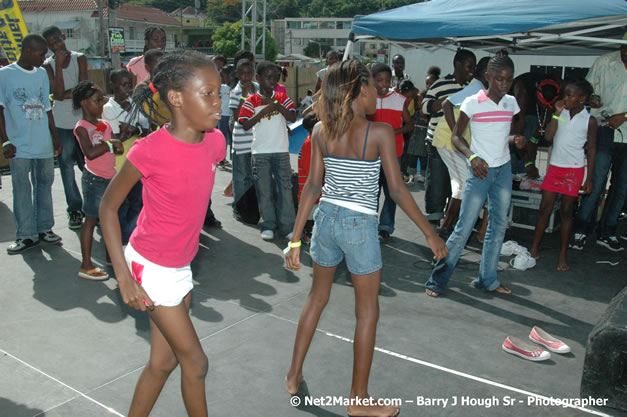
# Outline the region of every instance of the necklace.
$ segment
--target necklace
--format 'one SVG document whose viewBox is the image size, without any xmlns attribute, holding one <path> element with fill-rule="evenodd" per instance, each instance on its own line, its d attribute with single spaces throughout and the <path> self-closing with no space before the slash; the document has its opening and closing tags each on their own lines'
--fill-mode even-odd
<svg viewBox="0 0 627 417">
<path fill-rule="evenodd" d="M 540 114 L 539 106 L 536 102 L 536 110 L 538 121 L 539 126 L 538 131 L 539 135 L 542 136 L 544 135 L 545 131 L 544 127 L 546 122 L 546 117 L 548 112 L 548 108 L 545 107 L 545 111 L 543 116 L 541 119 Z"/>
</svg>

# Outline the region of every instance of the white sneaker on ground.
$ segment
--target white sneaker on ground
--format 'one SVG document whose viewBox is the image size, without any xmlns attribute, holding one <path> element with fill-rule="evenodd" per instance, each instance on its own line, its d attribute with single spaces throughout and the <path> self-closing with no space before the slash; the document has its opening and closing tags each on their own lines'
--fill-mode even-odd
<svg viewBox="0 0 627 417">
<path fill-rule="evenodd" d="M 274 239 L 274 232 L 271 230 L 265 230 L 261 232 L 261 238 L 266 241 Z"/>
<path fill-rule="evenodd" d="M 536 259 L 531 256 L 528 252 L 527 252 L 516 255 L 516 257 L 510 260 L 510 265 L 515 269 L 523 271 L 532 268 L 536 266 Z"/>
<path fill-rule="evenodd" d="M 509 256 L 527 253 L 528 252 L 526 248 L 518 244 L 516 241 L 510 240 L 511 241 L 507 241 L 502 244 L 501 252 L 500 252 L 502 256 Z"/>
</svg>

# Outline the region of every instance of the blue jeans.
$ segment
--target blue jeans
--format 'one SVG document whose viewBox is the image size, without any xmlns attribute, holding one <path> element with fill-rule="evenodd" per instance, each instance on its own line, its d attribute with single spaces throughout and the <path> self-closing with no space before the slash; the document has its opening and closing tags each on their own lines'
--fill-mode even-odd
<svg viewBox="0 0 627 417">
<path fill-rule="evenodd" d="M 40 159 L 14 158 L 9 159 L 12 180 L 13 198 L 13 208 L 16 224 L 16 239 L 38 239 L 38 233 L 50 231 L 54 225 L 53 206 L 51 189 L 54 179 L 54 158 Z"/>
<path fill-rule="evenodd" d="M 80 191 L 75 180 L 74 167 L 75 161 L 82 172 L 84 165 L 84 158 L 77 141 L 72 130 L 56 127 L 62 148 L 62 152 L 58 159 L 61 176 L 65 193 L 68 212 L 82 211 L 82 200 Z"/>
<path fill-rule="evenodd" d="M 475 287 L 492 291 L 500 286 L 497 276 L 497 269 L 500 252 L 507 226 L 507 217 L 511 202 L 512 186 L 512 180 L 511 163 L 509 162 L 501 166 L 488 169 L 488 177 L 483 180 L 475 176 L 470 168 L 469 176 L 466 182 L 459 218 L 454 230 L 447 241 L 448 255 L 437 263 L 426 285 L 428 289 L 440 293 L 445 292 L 450 277 L 472 232 L 473 227 L 484 205 L 486 198 L 488 198 L 488 227 L 483 246 L 479 277 L 472 282 Z"/>
<path fill-rule="evenodd" d="M 278 233 L 283 236 L 292 232 L 295 219 L 295 213 L 292 193 L 291 170 L 289 153 L 278 153 L 256 154 L 252 156 L 252 168 L 261 218 L 260 223 L 261 231 L 278 229 Z M 277 192 L 277 200 L 275 205 L 274 193 L 275 188 Z"/>
<path fill-rule="evenodd" d="M 230 116 L 228 116 L 222 115 L 218 125 L 219 129 L 223 134 L 224 135 L 227 147 L 232 146 L 232 134 L 229 126 Z M 229 154 L 229 159 L 232 159 L 232 155 L 231 157 L 232 152 L 227 153 L 228 156 Z"/>
<path fill-rule="evenodd" d="M 439 155 L 436 148 L 432 146 L 431 142 L 426 143 L 428 157 L 427 162 L 425 184 L 426 189 L 425 196 L 425 210 L 427 214 L 434 214 L 429 218 L 439 217 L 439 219 L 443 218 L 447 198 L 451 196 L 451 192 L 450 179 L 447 168 Z"/>
<path fill-rule="evenodd" d="M 122 244 L 124 245 L 128 244 L 131 235 L 136 226 L 139 215 L 143 206 L 142 194 L 143 188 L 141 181 L 138 181 L 129 192 L 126 198 L 118 210 L 118 216 L 121 230 Z"/>
<path fill-rule="evenodd" d="M 235 210 L 235 203 L 241 199 L 242 197 L 254 183 L 252 172 L 251 152 L 241 154 L 235 153 L 233 154 L 232 165 L 232 188 L 234 196 L 233 210 Z"/>
<path fill-rule="evenodd" d="M 592 192 L 584 197 L 582 201 L 576 216 L 574 229 L 575 233 L 581 233 L 590 234 L 595 225 L 599 199 L 605 189 L 608 174 L 611 170 L 612 174 L 610 186 L 597 233 L 599 238 L 616 235 L 617 222 L 624 203 L 627 190 L 627 144 L 613 142 L 614 132 L 611 128 L 600 126 L 597 131 L 597 149 L 594 170 L 592 177 Z"/>
<path fill-rule="evenodd" d="M 355 275 L 366 275 L 382 269 L 382 265 L 380 244 L 377 235 L 377 220 L 375 215 L 366 214 L 323 201 L 316 210 L 314 214 L 314 227 L 310 250 L 312 259 L 315 263 L 324 267 L 333 267 L 337 265 L 345 258 L 348 270 Z"/>
<path fill-rule="evenodd" d="M 380 214 L 378 230 L 387 232 L 391 234 L 394 232 L 396 204 L 389 194 L 389 189 L 383 168 L 381 168 L 379 182 L 381 186 L 379 190 L 379 197 L 382 187 L 385 198 L 383 206 Z M 398 161 L 400 166 L 401 159 L 399 156 Z"/>
</svg>

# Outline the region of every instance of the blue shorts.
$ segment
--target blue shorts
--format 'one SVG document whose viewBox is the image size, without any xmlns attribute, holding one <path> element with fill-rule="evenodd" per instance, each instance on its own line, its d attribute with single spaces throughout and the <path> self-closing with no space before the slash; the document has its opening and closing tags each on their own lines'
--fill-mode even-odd
<svg viewBox="0 0 627 417">
<path fill-rule="evenodd" d="M 85 168 L 83 171 L 81 183 L 82 186 L 83 200 L 82 210 L 85 216 L 95 218 L 99 218 L 99 206 L 103 195 L 111 179 L 106 179 L 93 174 Z"/>
<path fill-rule="evenodd" d="M 345 257 L 348 270 L 355 275 L 366 275 L 377 271 L 382 268 L 381 252 L 378 237 L 378 227 L 377 216 L 362 213 L 326 202 L 321 202 L 314 214 L 314 226 L 310 251 L 312 259 L 316 264 L 325 267 L 336 267 Z"/>
</svg>

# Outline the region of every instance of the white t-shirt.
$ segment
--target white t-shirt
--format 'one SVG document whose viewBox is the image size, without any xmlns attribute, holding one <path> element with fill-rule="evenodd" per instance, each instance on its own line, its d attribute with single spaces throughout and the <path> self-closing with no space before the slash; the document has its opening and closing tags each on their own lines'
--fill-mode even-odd
<svg viewBox="0 0 627 417">
<path fill-rule="evenodd" d="M 143 128 L 148 129 L 149 125 L 148 121 L 143 115 L 139 114 L 134 121 L 129 121 L 128 118 L 129 114 L 120 104 L 116 102 L 114 98 L 110 98 L 103 108 L 102 118 L 108 122 L 111 126 L 113 134 L 119 134 L 120 130 L 120 123 L 127 123 L 133 125 L 140 124 Z"/>
<path fill-rule="evenodd" d="M 302 108 L 306 108 L 312 105 L 313 104 L 313 100 L 311 96 L 308 95 L 303 98 L 300 103 Z"/>
<path fill-rule="evenodd" d="M 512 119 L 520 110 L 515 98 L 509 95 L 504 95 L 497 104 L 488 97 L 485 90 L 481 90 L 476 94 L 467 98 L 462 102 L 460 111 L 466 114 L 470 120 L 471 134 L 472 138 L 470 148 L 472 152 L 482 158 L 492 168 L 501 166 L 510 161 L 509 142 L 509 137 Z"/>
<path fill-rule="evenodd" d="M 553 149 L 552 150 L 550 164 L 558 167 L 569 168 L 579 168 L 584 166 L 585 158 L 584 147 L 587 141 L 588 126 L 590 117 L 590 113 L 584 108 L 571 119 L 569 111 L 565 109 L 561 112 L 559 118 L 564 121 L 558 120 L 558 127 L 554 137 Z"/>
</svg>

